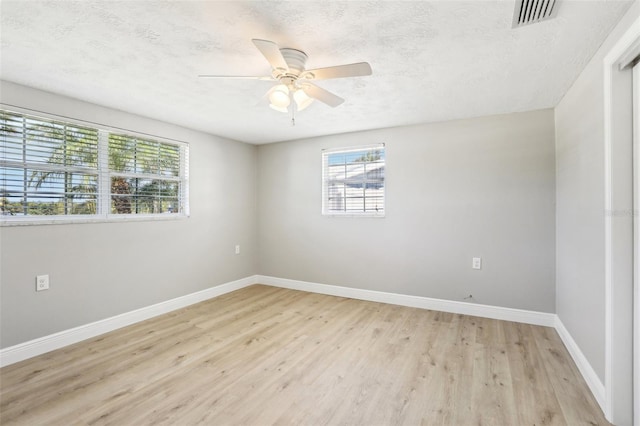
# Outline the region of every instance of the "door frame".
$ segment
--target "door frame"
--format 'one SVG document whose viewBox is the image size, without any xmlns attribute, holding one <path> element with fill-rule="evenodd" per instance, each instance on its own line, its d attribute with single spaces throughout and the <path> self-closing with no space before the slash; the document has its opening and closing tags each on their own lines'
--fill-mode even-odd
<svg viewBox="0 0 640 426">
<path fill-rule="evenodd" d="M 638 319 L 634 317 L 634 276 L 633 197 L 633 169 L 632 152 L 633 140 L 632 121 L 633 113 L 629 110 L 632 80 L 631 69 L 620 69 L 620 65 L 640 43 L 640 16 L 621 37 L 604 59 L 604 89 L 605 207 L 604 213 L 605 249 L 605 404 L 603 410 L 607 419 L 614 424 L 632 424 L 634 407 L 634 383 L 638 387 L 638 379 L 634 379 L 634 321 L 637 334 Z M 640 415 L 636 412 L 635 425 L 640 421 Z"/>
<path fill-rule="evenodd" d="M 633 351 L 634 355 L 633 374 L 633 421 L 634 426 L 640 426 L 640 63 L 636 63 L 633 69 L 633 164 L 634 181 L 633 197 L 634 257 L 634 326 L 634 334 L 633 338 L 634 346 Z"/>
</svg>

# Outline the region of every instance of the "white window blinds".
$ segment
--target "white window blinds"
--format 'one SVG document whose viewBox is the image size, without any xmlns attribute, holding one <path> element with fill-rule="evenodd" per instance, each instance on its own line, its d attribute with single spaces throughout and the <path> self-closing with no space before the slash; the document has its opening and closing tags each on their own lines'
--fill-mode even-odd
<svg viewBox="0 0 640 426">
<path fill-rule="evenodd" d="M 132 214 L 179 213 L 181 206 L 180 147 L 152 140 L 139 138 L 118 134 L 109 134 L 109 161 L 111 196 L 111 213 L 118 214 Z"/>
<path fill-rule="evenodd" d="M 45 120 L 14 113 L 2 111 L 0 116 L 2 131 L 0 178 L 1 201 L 0 206 L 3 215 L 58 215 L 95 214 L 97 202 L 98 152 L 98 130 L 52 120 Z"/>
<path fill-rule="evenodd" d="M 174 143 L 139 137 L 83 124 L 33 116 L 0 109 L 0 221 L 7 222 L 51 217 L 60 219 L 83 216 L 94 218 L 122 217 L 126 215 L 188 214 L 188 145 L 181 143 Z"/>
<path fill-rule="evenodd" d="M 384 216 L 385 208 L 385 148 L 383 144 L 371 146 L 326 150 L 322 153 L 323 170 L 322 189 L 322 214 L 329 215 Z"/>
</svg>

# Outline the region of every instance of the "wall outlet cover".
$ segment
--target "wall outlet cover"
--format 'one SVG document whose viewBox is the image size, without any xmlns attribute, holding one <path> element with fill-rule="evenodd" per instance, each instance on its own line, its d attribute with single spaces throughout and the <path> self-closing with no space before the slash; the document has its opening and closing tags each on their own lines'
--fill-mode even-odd
<svg viewBox="0 0 640 426">
<path fill-rule="evenodd" d="M 49 288 L 49 275 L 38 275 L 36 278 L 36 291 L 41 291 L 48 290 Z"/>
<path fill-rule="evenodd" d="M 472 263 L 472 268 L 475 269 L 481 269 L 482 267 L 482 259 L 478 257 L 474 257 Z"/>
</svg>

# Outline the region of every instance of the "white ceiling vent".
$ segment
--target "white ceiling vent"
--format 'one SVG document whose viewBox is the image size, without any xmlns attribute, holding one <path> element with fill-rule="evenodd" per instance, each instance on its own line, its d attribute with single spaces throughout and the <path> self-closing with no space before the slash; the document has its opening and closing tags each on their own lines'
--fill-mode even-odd
<svg viewBox="0 0 640 426">
<path fill-rule="evenodd" d="M 557 12 L 559 0 L 516 0 L 512 28 L 519 27 L 539 22 L 553 18 L 557 15 Z"/>
</svg>

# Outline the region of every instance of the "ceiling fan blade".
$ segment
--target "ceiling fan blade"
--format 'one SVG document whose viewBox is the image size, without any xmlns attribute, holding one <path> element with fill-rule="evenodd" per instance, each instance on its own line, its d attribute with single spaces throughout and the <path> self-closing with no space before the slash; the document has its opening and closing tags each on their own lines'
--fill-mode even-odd
<svg viewBox="0 0 640 426">
<path fill-rule="evenodd" d="M 360 62 L 351 64 L 314 69 L 305 71 L 301 77 L 302 78 L 307 78 L 317 80 L 351 77 L 372 75 L 372 69 L 368 62 Z"/>
<path fill-rule="evenodd" d="M 218 75 L 198 75 L 198 77 L 203 78 L 235 79 L 248 79 L 252 80 L 273 81 L 277 81 L 271 77 L 263 76 L 240 76 Z"/>
<path fill-rule="evenodd" d="M 288 65 L 285 60 L 277 44 L 271 41 L 259 39 L 251 39 L 254 44 L 260 51 L 274 69 L 288 70 Z"/>
<path fill-rule="evenodd" d="M 301 88 L 308 96 L 326 104 L 332 107 L 336 107 L 343 103 L 344 99 L 322 88 L 311 83 L 305 82 Z"/>
</svg>

